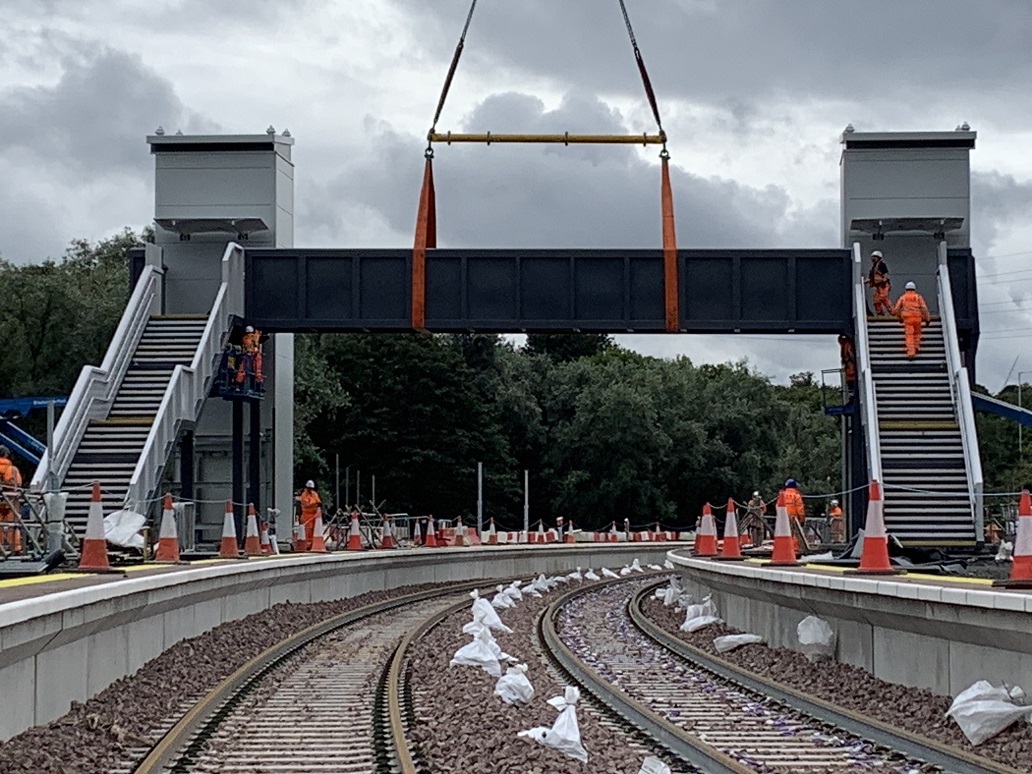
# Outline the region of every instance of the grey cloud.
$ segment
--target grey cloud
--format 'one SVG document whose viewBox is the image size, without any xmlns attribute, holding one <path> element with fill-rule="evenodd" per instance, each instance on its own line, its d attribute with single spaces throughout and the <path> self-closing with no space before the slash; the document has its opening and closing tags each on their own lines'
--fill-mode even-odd
<svg viewBox="0 0 1032 774">
<path fill-rule="evenodd" d="M 161 123 L 170 132 L 180 128 L 185 132 L 211 131 L 215 125 L 187 109 L 176 95 L 171 83 L 144 65 L 138 57 L 121 51 L 103 48 L 87 55 L 63 57 L 61 77 L 55 85 L 14 88 L 0 94 L 6 108 L 0 115 L 0 135 L 6 138 L 5 152 L 29 151 L 81 179 L 129 171 L 147 175 L 151 163 L 142 140 Z"/>
<path fill-rule="evenodd" d="M 442 246 L 555 247 L 583 246 L 644 247 L 660 245 L 659 168 L 628 147 L 438 146 L 435 164 L 439 241 Z M 701 177 L 671 166 L 679 245 L 704 247 L 755 246 L 825 247 L 836 244 L 837 223 L 832 203 L 793 214 L 789 194 L 777 185 L 758 189 L 729 180 Z M 377 156 L 353 156 L 340 176 L 319 189 L 318 196 L 380 211 L 388 224 L 400 234 L 411 233 L 422 172 L 421 140 L 385 129 L 373 141 Z M 494 95 L 464 120 L 471 129 L 505 121 L 533 131 L 602 122 L 619 128 L 619 116 L 598 100 L 565 99 L 557 110 L 546 112 L 540 102 L 523 94 Z"/>
<path fill-rule="evenodd" d="M 848 116 L 843 119 L 892 117 L 915 101 L 944 103 L 959 110 L 977 104 L 985 110 L 1018 113 L 1015 105 L 993 97 L 1008 89 L 1024 89 L 1032 76 L 1032 59 L 1027 54 L 1027 41 L 1032 39 L 1032 10 L 1026 0 L 987 0 L 977 3 L 952 3 L 944 14 L 941 0 L 869 0 L 862 5 L 794 0 L 741 0 L 729 3 L 663 3 L 634 3 L 630 8 L 640 46 L 660 98 L 677 96 L 731 106 L 793 95 L 843 102 L 868 102 L 871 116 Z M 525 0 L 519 3 L 480 3 L 467 42 L 467 55 L 490 56 L 501 69 L 517 69 L 556 80 L 564 91 L 574 87 L 600 93 L 643 94 L 617 5 L 589 0 Z M 468 4 L 465 0 L 392 0 L 412 17 L 434 55 L 446 59 L 457 38 Z M 455 87 L 461 88 L 462 68 Z"/>
</svg>

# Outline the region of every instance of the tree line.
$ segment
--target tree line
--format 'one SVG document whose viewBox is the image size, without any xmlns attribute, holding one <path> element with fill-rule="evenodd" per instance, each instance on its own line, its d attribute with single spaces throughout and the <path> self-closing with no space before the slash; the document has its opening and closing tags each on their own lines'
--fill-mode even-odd
<svg viewBox="0 0 1032 774">
<path fill-rule="evenodd" d="M 810 373 L 795 374 L 787 385 L 774 384 L 744 361 L 714 365 L 648 357 L 616 345 L 608 336 L 585 334 L 536 334 L 519 346 L 503 336 L 480 334 L 298 334 L 295 355 L 295 483 L 314 478 L 325 494 L 334 488 L 334 461 L 363 473 L 366 494 L 370 475 L 377 476 L 377 495 L 391 511 L 471 516 L 476 512 L 477 462 L 484 463 L 484 510 L 505 525 L 522 524 L 524 470 L 529 471 L 532 517 L 562 516 L 587 529 L 628 518 L 634 523 L 692 524 L 705 501 L 731 496 L 744 501 L 755 489 L 770 497 L 788 476 L 796 478 L 806 493 L 833 493 L 840 488 L 841 437 L 839 419 L 824 415 L 823 405 L 837 403 L 837 389 L 823 388 Z M 21 266 L 0 260 L 0 288 L 6 345 L 0 353 L 0 397 L 69 393 L 83 365 L 100 363 L 128 296 L 127 252 L 149 236 L 127 231 L 97 243 L 75 240 L 61 258 Z M 1022 455 L 1013 422 L 979 413 L 978 424 L 987 488 L 1009 490 L 1032 478 L 1032 450 Z M 24 424 L 42 436 L 45 419 L 37 415 Z M 1016 403 L 1016 387 L 1008 387 L 999 396 Z M 813 500 L 812 507 L 819 513 L 827 503 Z"/>
</svg>

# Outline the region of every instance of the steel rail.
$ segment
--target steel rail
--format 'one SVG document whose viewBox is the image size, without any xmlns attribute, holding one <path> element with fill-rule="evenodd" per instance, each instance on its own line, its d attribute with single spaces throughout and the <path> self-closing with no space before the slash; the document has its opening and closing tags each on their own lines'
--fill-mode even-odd
<svg viewBox="0 0 1032 774">
<path fill-rule="evenodd" d="M 387 700 L 391 733 L 397 763 L 401 774 L 418 774 L 419 770 L 416 765 L 413 751 L 409 749 L 405 732 L 405 722 L 402 705 L 401 682 L 411 646 L 448 617 L 469 607 L 468 601 L 463 601 L 430 616 L 407 633 L 395 650 L 386 672 L 387 680 Z"/>
<path fill-rule="evenodd" d="M 222 708 L 249 688 L 284 660 L 305 646 L 334 631 L 395 608 L 459 592 L 496 585 L 493 580 L 481 580 L 473 582 L 465 582 L 400 596 L 372 604 L 335 616 L 306 628 L 272 646 L 248 661 L 218 684 L 190 708 L 186 713 L 152 748 L 143 760 L 132 770 L 137 774 L 158 774 L 173 765 L 177 759 L 188 752 L 197 734 L 208 726 L 215 727 L 221 722 Z"/>
<path fill-rule="evenodd" d="M 572 134 L 568 132 L 547 134 L 531 134 L 460 133 L 430 131 L 427 137 L 429 142 L 442 142 L 447 144 L 460 143 L 479 143 L 492 144 L 496 143 L 563 144 L 624 144 L 661 145 L 666 142 L 666 134 Z"/>
<path fill-rule="evenodd" d="M 560 638 L 556 625 L 556 618 L 563 607 L 573 599 L 597 590 L 602 584 L 597 583 L 562 594 L 546 608 L 538 623 L 539 636 L 553 661 L 576 682 L 622 719 L 650 736 L 673 753 L 710 774 L 754 774 L 754 770 L 682 730 L 611 684 L 598 677 L 593 669 L 572 652 Z M 641 579 L 637 576 L 610 580 L 609 585 Z"/>
<path fill-rule="evenodd" d="M 789 707 L 812 716 L 818 720 L 838 727 L 854 735 L 911 757 L 918 758 L 956 774 L 1020 774 L 1020 770 L 894 727 L 822 699 L 807 695 L 795 689 L 742 669 L 725 660 L 707 653 L 668 633 L 649 619 L 642 608 L 644 602 L 661 584 L 649 584 L 628 601 L 628 612 L 631 619 L 641 632 L 663 647 L 700 667 L 756 693 L 768 696 Z"/>
</svg>

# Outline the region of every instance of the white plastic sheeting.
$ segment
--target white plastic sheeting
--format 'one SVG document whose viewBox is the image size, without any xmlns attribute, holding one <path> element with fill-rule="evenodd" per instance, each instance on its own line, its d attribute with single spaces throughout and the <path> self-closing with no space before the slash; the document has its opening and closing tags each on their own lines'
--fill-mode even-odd
<svg viewBox="0 0 1032 774">
<path fill-rule="evenodd" d="M 109 513 L 103 518 L 105 538 L 110 543 L 124 547 L 142 549 L 145 543 L 143 536 L 139 533 L 146 521 L 146 517 L 128 508 Z"/>
<path fill-rule="evenodd" d="M 600 576 L 596 573 L 590 568 L 584 573 L 585 579 L 592 581 L 596 581 L 600 580 Z"/>
<path fill-rule="evenodd" d="M 836 641 L 835 632 L 827 622 L 820 618 L 811 615 L 803 619 L 797 626 L 797 633 L 801 651 L 810 661 L 829 660 L 834 658 Z"/>
<path fill-rule="evenodd" d="M 498 592 L 491 600 L 491 606 L 496 609 L 505 609 L 514 608 L 516 605 L 512 598 L 507 592 L 503 584 L 496 587 Z"/>
<path fill-rule="evenodd" d="M 1018 687 L 994 686 L 986 680 L 980 680 L 961 692 L 954 700 L 946 714 L 956 722 L 970 743 L 976 746 L 998 734 L 1009 726 L 1024 717 L 1032 723 L 1032 707 L 1024 705 L 1025 697 L 1024 691 Z"/>
<path fill-rule="evenodd" d="M 604 577 L 615 578 L 621 577 L 615 573 L 607 568 L 602 568 L 602 574 Z"/>
<path fill-rule="evenodd" d="M 495 685 L 494 694 L 502 699 L 506 704 L 529 703 L 535 694 L 534 689 L 526 675 L 527 669 L 527 664 L 519 664 L 508 667 L 505 674 L 500 677 Z"/>
<path fill-rule="evenodd" d="M 575 571 L 570 573 L 566 576 L 568 580 L 583 581 L 584 577 L 583 573 L 581 571 L 581 567 L 577 567 Z"/>
<path fill-rule="evenodd" d="M 519 732 L 518 736 L 531 739 L 547 746 L 553 747 L 568 756 L 586 763 L 589 757 L 581 742 L 579 728 L 576 716 L 576 705 L 580 695 L 577 687 L 569 686 L 565 688 L 564 695 L 549 699 L 548 703 L 559 711 L 559 715 L 551 728 L 537 727 Z"/>
<path fill-rule="evenodd" d="M 665 764 L 662 760 L 653 756 L 647 756 L 644 760 L 638 774 L 672 774 L 670 767 Z"/>
</svg>

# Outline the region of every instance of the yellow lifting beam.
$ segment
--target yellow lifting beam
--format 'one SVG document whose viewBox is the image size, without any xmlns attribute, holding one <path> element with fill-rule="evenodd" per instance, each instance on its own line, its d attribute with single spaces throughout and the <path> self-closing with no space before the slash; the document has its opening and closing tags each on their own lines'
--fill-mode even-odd
<svg viewBox="0 0 1032 774">
<path fill-rule="evenodd" d="M 483 133 L 459 133 L 431 131 L 427 136 L 428 142 L 459 143 L 520 143 L 543 144 L 624 144 L 663 145 L 666 141 L 666 133 L 652 134 L 572 134 L 568 132 L 549 134 L 522 134 L 518 133 L 498 134 L 489 132 Z"/>
</svg>

